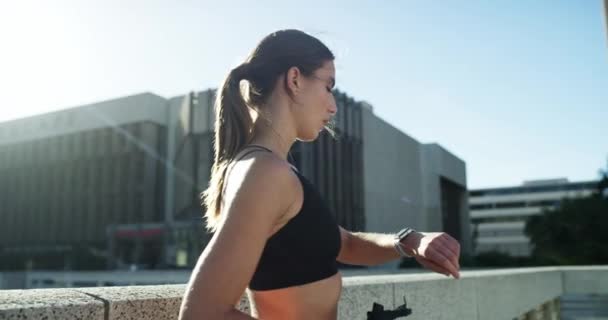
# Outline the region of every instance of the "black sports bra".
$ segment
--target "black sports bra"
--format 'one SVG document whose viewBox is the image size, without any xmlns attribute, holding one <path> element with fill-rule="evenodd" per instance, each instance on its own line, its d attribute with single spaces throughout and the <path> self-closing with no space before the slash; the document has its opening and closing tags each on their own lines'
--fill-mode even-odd
<svg viewBox="0 0 608 320">
<path fill-rule="evenodd" d="M 306 284 L 330 277 L 338 272 L 336 259 L 341 247 L 340 231 L 337 223 L 324 199 L 312 183 L 292 167 L 302 184 L 304 195 L 304 199 L 301 210 L 272 236 L 267 241 L 255 271 L 249 285 L 250 290 L 270 290 Z M 262 149 L 268 152 L 273 152 L 263 146 L 255 145 L 248 145 L 257 149 L 248 152 L 234 161 L 236 161 L 248 154 Z M 261 201 L 271 201 L 271 199 L 264 199 Z"/>
</svg>

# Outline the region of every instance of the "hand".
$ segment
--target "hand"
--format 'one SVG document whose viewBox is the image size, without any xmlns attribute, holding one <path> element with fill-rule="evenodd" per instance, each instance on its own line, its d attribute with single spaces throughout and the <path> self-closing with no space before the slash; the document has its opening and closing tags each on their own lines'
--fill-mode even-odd
<svg viewBox="0 0 608 320">
<path fill-rule="evenodd" d="M 402 242 L 405 247 L 411 249 L 416 260 L 423 266 L 436 272 L 447 276 L 452 275 L 455 279 L 460 279 L 459 268 L 460 244 L 448 234 L 441 232 L 416 232 L 405 238 Z"/>
</svg>

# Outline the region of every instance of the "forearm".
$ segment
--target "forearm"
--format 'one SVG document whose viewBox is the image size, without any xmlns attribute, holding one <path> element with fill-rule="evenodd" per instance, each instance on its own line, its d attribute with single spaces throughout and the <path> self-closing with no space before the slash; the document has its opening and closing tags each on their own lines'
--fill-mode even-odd
<svg viewBox="0 0 608 320">
<path fill-rule="evenodd" d="M 347 253 L 341 262 L 354 265 L 373 266 L 383 264 L 401 258 L 394 246 L 394 234 L 388 234 L 361 232 L 350 233 Z M 413 255 L 413 250 L 404 242 L 404 248 L 406 253 Z M 415 233 L 413 236 L 417 236 Z"/>
</svg>

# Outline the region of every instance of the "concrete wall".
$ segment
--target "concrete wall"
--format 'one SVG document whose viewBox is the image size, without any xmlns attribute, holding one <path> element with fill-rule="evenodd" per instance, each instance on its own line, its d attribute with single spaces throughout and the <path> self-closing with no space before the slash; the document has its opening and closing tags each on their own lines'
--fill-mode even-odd
<svg viewBox="0 0 608 320">
<path fill-rule="evenodd" d="M 460 210 L 460 233 L 462 237 L 460 241 L 462 253 L 470 253 L 472 249 L 472 244 L 468 203 L 466 172 L 466 163 L 449 152 L 436 143 L 422 145 L 420 157 L 422 176 L 421 186 L 425 205 L 423 215 L 429 230 L 435 230 L 439 231 L 444 230 L 441 205 L 441 193 L 440 178 L 442 177 L 463 188 L 465 192 L 462 193 L 460 201 L 461 205 Z"/>
<path fill-rule="evenodd" d="M 423 176 L 423 188 L 424 200 L 426 204 L 426 222 L 431 229 L 436 230 L 442 230 L 441 205 L 441 200 L 440 195 L 441 191 L 439 178 L 443 177 L 465 188 L 466 191 L 466 169 L 463 161 L 448 153 L 447 151 L 436 144 L 425 144 L 422 148 L 420 155 L 420 159 Z M 469 224 L 468 213 L 468 204 L 462 213 L 466 213 L 466 220 L 463 220 L 463 227 Z"/>
<path fill-rule="evenodd" d="M 110 127 L 133 122 L 150 121 L 166 125 L 166 99 L 151 93 L 143 93 L 126 97 L 80 106 L 65 110 L 61 110 L 45 114 L 0 123 L 0 145 L 49 137 L 94 129 Z"/>
<path fill-rule="evenodd" d="M 396 232 L 407 225 L 420 230 L 429 228 L 422 213 L 425 204 L 422 198 L 421 182 L 422 181 L 419 156 L 421 144 L 376 116 L 368 109 L 363 109 L 364 186 L 365 200 L 366 231 L 375 232 Z"/>
<path fill-rule="evenodd" d="M 366 231 L 375 232 L 395 232 L 408 225 L 420 231 L 444 232 L 440 178 L 446 179 L 459 186 L 462 190 L 459 201 L 459 225 L 461 237 L 461 252 L 468 253 L 471 249 L 470 225 L 468 211 L 468 203 L 466 173 L 466 166 L 464 162 L 437 144 L 422 144 L 373 114 L 371 109 L 363 109 L 363 132 L 365 199 Z"/>
<path fill-rule="evenodd" d="M 550 267 L 461 272 L 461 279 L 457 280 L 432 273 L 422 274 L 344 277 L 342 294 L 338 306 L 338 319 L 365 319 L 374 302 L 382 304 L 386 310 L 392 310 L 402 305 L 404 296 L 412 313 L 407 319 L 552 319 L 558 319 L 560 311 L 555 309 L 555 300 L 566 293 L 608 294 L 608 266 L 584 266 L 580 267 Z M 47 318 L 76 319 L 176 319 L 185 289 L 185 284 L 175 285 L 93 288 L 12 290 L 0 291 L 0 319 L 43 319 Z M 249 313 L 248 303 L 245 294 L 239 303 L 239 310 Z"/>
<path fill-rule="evenodd" d="M 213 154 L 211 154 L 210 138 L 213 134 L 215 117 L 214 106 L 215 90 L 205 90 L 197 93 L 193 96 L 187 95 L 170 98 L 168 101 L 167 118 L 168 127 L 167 148 L 168 159 L 171 159 L 173 166 L 167 168 L 166 175 L 172 178 L 167 180 L 166 189 L 166 203 L 165 214 L 166 220 L 172 221 L 175 214 L 189 208 L 193 204 L 192 197 L 193 187 L 195 183 L 200 191 L 205 189 L 210 178 L 210 168 L 213 161 Z M 199 144 L 198 162 L 198 180 L 194 175 L 194 155 L 196 142 Z"/>
</svg>

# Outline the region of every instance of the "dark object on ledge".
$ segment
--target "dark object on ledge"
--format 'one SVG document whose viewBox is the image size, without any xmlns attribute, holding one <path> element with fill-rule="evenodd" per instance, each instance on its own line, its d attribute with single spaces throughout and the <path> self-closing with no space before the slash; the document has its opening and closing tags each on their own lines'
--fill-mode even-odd
<svg viewBox="0 0 608 320">
<path fill-rule="evenodd" d="M 404 304 L 398 307 L 394 310 L 384 310 L 384 306 L 380 304 L 374 302 L 372 311 L 367 311 L 367 320 L 391 320 L 407 316 L 411 314 L 412 310 L 408 308 L 406 301 L 404 296 Z"/>
</svg>

